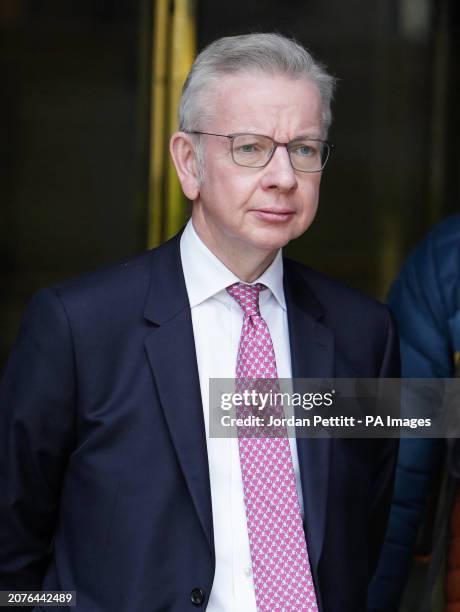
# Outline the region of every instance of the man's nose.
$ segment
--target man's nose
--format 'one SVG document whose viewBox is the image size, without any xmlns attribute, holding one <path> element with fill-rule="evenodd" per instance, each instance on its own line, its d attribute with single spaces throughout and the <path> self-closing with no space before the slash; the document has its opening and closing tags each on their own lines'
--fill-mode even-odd
<svg viewBox="0 0 460 612">
<path fill-rule="evenodd" d="M 262 181 L 264 188 L 275 188 L 285 192 L 291 191 L 297 187 L 297 177 L 295 171 L 292 166 L 287 148 L 284 146 L 277 146 L 270 161 L 266 166 L 264 176 Z"/>
</svg>

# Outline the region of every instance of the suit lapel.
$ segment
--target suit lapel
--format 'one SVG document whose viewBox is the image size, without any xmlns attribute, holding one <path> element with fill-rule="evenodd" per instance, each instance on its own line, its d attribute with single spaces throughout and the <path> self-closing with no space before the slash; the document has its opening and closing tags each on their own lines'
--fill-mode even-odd
<svg viewBox="0 0 460 612">
<path fill-rule="evenodd" d="M 146 350 L 172 440 L 191 496 L 211 550 L 213 550 L 213 531 L 209 472 L 203 412 L 190 309 L 180 260 L 179 237 L 176 237 L 152 253 L 151 283 L 145 309 L 145 317 L 156 325 L 145 341 Z M 294 263 L 284 260 L 284 284 L 288 316 L 293 378 L 331 378 L 333 374 L 334 349 L 332 332 L 322 324 L 323 310 Z M 300 466 L 309 553 L 313 571 L 316 575 L 324 537 L 329 473 L 330 439 L 297 439 L 297 446 Z"/>
<path fill-rule="evenodd" d="M 214 546 L 208 461 L 203 412 L 190 309 L 180 260 L 179 237 L 176 237 L 152 253 L 152 262 L 151 283 L 144 314 L 146 318 L 157 325 L 145 340 L 146 350 L 166 420 L 184 477 L 211 550 Z"/>
<path fill-rule="evenodd" d="M 309 288 L 305 279 L 294 262 L 284 260 L 284 284 L 287 309 L 291 352 L 292 374 L 293 378 L 332 378 L 334 374 L 334 340 L 332 332 L 320 321 L 325 317 L 323 308 Z M 297 445 L 304 503 L 306 531 L 310 561 L 314 574 L 317 578 L 317 568 L 321 553 L 324 537 L 329 478 L 331 440 L 327 439 L 297 438 Z"/>
</svg>

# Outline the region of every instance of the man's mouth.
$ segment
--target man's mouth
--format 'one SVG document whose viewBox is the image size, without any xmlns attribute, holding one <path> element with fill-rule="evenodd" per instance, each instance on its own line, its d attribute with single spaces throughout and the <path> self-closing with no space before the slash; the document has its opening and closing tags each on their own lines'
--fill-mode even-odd
<svg viewBox="0 0 460 612">
<path fill-rule="evenodd" d="M 264 221 L 279 223 L 284 222 L 291 219 L 294 214 L 294 210 L 285 208 L 281 209 L 274 209 L 267 208 L 263 209 L 254 209 L 253 212 L 255 213 L 256 217 Z"/>
</svg>

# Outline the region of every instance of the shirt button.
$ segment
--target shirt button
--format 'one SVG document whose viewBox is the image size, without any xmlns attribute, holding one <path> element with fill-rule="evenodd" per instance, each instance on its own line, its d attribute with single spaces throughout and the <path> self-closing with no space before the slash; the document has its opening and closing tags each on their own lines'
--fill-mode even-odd
<svg viewBox="0 0 460 612">
<path fill-rule="evenodd" d="M 250 566 L 249 564 L 244 570 L 244 573 L 247 578 L 251 577 L 253 573 L 251 564 Z"/>
</svg>

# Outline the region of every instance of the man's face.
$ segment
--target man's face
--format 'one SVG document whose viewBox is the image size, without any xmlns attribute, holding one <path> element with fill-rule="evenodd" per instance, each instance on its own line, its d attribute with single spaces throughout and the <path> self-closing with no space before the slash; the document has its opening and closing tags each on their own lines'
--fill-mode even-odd
<svg viewBox="0 0 460 612">
<path fill-rule="evenodd" d="M 210 249 L 225 262 L 244 254 L 265 257 L 300 235 L 310 226 L 317 210 L 321 172 L 309 173 L 296 171 L 292 168 L 286 147 L 278 147 L 268 165 L 263 168 L 249 168 L 236 165 L 231 157 L 231 143 L 229 139 L 203 135 L 204 178 L 193 206 L 192 218 L 197 232 Z M 203 131 L 221 134 L 252 133 L 270 136 L 276 141 L 286 143 L 300 136 L 321 138 L 321 97 L 315 85 L 304 79 L 295 80 L 278 76 L 241 75 L 226 79 L 219 85 L 215 97 L 211 96 L 215 118 L 204 126 Z"/>
</svg>

